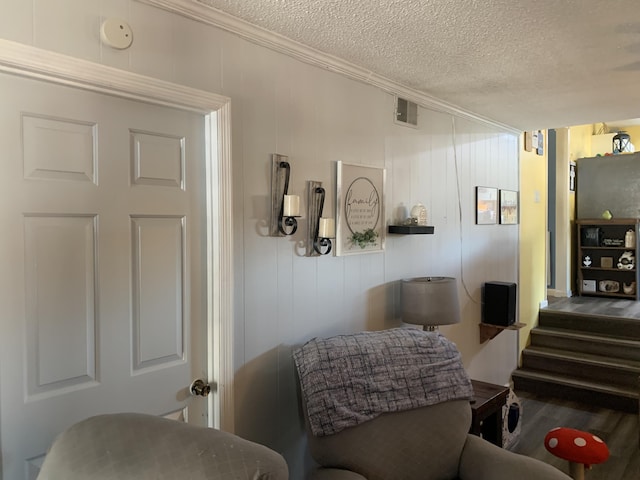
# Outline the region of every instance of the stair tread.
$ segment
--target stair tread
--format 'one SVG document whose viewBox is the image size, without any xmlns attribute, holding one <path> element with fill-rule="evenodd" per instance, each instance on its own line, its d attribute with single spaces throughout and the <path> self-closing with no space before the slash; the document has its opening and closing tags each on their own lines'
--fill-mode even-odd
<svg viewBox="0 0 640 480">
<path fill-rule="evenodd" d="M 612 385 L 600 382 L 596 382 L 583 379 L 579 379 L 573 376 L 568 376 L 544 372 L 523 368 L 519 368 L 512 373 L 512 376 L 520 377 L 565 385 L 603 393 L 612 394 L 633 399 L 638 399 L 639 394 L 637 388 L 627 388 L 617 385 Z"/>
<path fill-rule="evenodd" d="M 523 355 L 529 354 L 548 357 L 560 358 L 587 364 L 613 367 L 632 372 L 637 372 L 640 376 L 640 361 L 623 358 L 594 354 L 573 351 L 554 348 L 531 345 L 524 349 Z"/>
<path fill-rule="evenodd" d="M 547 316 L 552 317 L 561 317 L 584 318 L 598 319 L 601 318 L 608 321 L 633 322 L 637 322 L 640 320 L 633 316 L 624 316 L 613 314 L 583 312 L 560 310 L 556 310 L 546 307 L 539 310 L 539 316 L 543 317 Z"/>
<path fill-rule="evenodd" d="M 594 314 L 583 312 L 549 311 L 540 310 L 539 314 L 538 323 L 538 327 L 548 327 L 560 329 L 575 330 L 614 337 L 640 340 L 640 318 L 612 315 L 598 314 Z"/>
<path fill-rule="evenodd" d="M 592 341 L 599 343 L 606 343 L 610 344 L 623 345 L 640 348 L 640 340 L 635 339 L 590 332 L 570 329 L 558 328 L 543 326 L 539 326 L 531 330 L 532 335 L 543 335 Z"/>
</svg>

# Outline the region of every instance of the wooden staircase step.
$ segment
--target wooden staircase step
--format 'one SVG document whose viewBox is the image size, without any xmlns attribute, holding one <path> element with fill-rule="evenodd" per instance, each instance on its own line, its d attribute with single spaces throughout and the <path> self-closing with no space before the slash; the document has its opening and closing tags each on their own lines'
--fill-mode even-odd
<svg viewBox="0 0 640 480">
<path fill-rule="evenodd" d="M 622 338 L 640 341 L 640 319 L 615 316 L 616 315 L 588 314 L 544 309 L 539 311 L 539 326 L 542 328 L 550 328 L 571 330 L 617 338 Z"/>
<path fill-rule="evenodd" d="M 591 354 L 604 355 L 616 358 L 640 361 L 640 340 L 611 337 L 574 330 L 544 327 L 536 327 L 531 332 L 531 346 L 561 349 L 568 351 L 576 351 Z"/>
<path fill-rule="evenodd" d="M 567 375 L 571 375 L 576 378 L 586 378 L 606 384 L 624 386 L 632 388 L 637 386 L 640 375 L 640 361 L 616 358 L 600 355 L 534 346 L 530 346 L 523 351 L 522 366 L 527 369 Z"/>
<path fill-rule="evenodd" d="M 586 365 L 598 366 L 599 365 L 623 369 L 628 371 L 637 372 L 640 376 L 640 361 L 616 358 L 604 355 L 584 353 L 585 352 L 575 352 L 559 349 L 535 346 L 529 346 L 524 350 L 533 354 L 541 355 L 561 360 L 567 360 L 579 362 Z"/>
<path fill-rule="evenodd" d="M 573 376 L 553 374 L 522 369 L 518 369 L 513 374 L 519 377 L 524 378 L 536 379 L 544 381 L 553 381 L 562 385 L 571 386 L 597 392 L 610 393 L 625 397 L 633 400 L 639 402 L 639 393 L 637 388 L 605 385 L 601 383 L 592 381 L 587 379 L 578 379 Z"/>
<path fill-rule="evenodd" d="M 639 396 L 637 388 L 607 385 L 582 378 L 580 379 L 572 376 L 536 371 L 521 368 L 513 372 L 512 376 L 515 392 L 522 391 L 572 400 L 602 407 L 634 413 L 638 413 Z"/>
</svg>

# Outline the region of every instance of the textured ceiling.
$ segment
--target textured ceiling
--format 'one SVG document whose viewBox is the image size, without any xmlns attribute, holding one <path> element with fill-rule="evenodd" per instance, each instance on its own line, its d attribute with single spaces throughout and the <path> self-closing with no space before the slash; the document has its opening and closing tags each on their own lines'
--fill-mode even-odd
<svg viewBox="0 0 640 480">
<path fill-rule="evenodd" d="M 335 56 L 383 77 L 476 114 L 522 130 L 614 121 L 640 117 L 640 2 L 636 0 L 422 0 L 197 0 L 202 3 L 322 52 Z"/>
</svg>

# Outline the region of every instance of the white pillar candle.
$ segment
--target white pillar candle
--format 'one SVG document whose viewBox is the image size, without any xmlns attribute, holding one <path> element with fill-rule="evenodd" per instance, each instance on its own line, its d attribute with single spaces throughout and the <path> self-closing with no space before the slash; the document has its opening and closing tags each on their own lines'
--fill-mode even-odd
<svg viewBox="0 0 640 480">
<path fill-rule="evenodd" d="M 286 217 L 292 217 L 299 216 L 300 212 L 300 197 L 296 195 L 284 195 L 284 202 L 283 215 Z"/>
<path fill-rule="evenodd" d="M 335 220 L 332 218 L 326 218 L 322 217 L 324 218 L 320 218 L 319 225 L 319 229 L 318 236 L 321 238 L 335 238 Z"/>
</svg>

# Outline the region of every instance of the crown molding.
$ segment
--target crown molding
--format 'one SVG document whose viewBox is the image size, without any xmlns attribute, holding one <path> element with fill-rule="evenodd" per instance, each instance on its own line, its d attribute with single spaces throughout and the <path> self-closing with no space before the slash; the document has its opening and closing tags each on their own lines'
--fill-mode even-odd
<svg viewBox="0 0 640 480">
<path fill-rule="evenodd" d="M 136 0 L 142 3 L 149 4 L 197 21 L 235 34 L 251 42 L 297 59 L 305 63 L 317 66 L 325 70 L 332 71 L 350 78 L 376 87 L 388 93 L 411 101 L 425 108 L 449 114 L 491 126 L 519 136 L 522 131 L 509 125 L 492 120 L 398 83 L 387 78 L 331 55 L 319 51 L 294 41 L 282 35 L 272 32 L 209 6 L 203 4 L 196 0 Z"/>
</svg>

